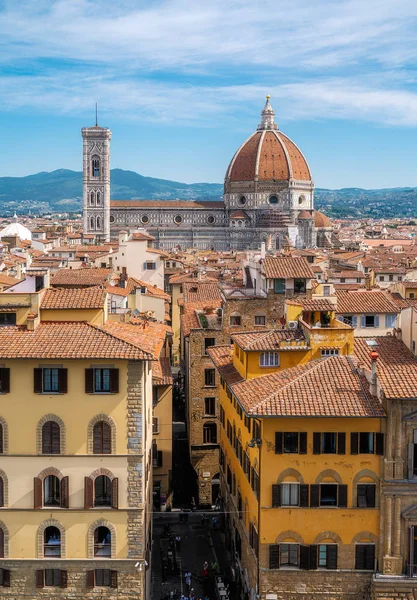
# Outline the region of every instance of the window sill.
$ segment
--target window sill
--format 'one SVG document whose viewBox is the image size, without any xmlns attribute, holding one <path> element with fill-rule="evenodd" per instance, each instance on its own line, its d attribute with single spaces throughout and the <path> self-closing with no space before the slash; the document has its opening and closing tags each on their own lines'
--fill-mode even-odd
<svg viewBox="0 0 417 600">
<path fill-rule="evenodd" d="M 119 392 L 114 392 L 106 391 L 104 392 L 86 392 L 86 394 L 91 395 L 115 395 Z"/>
<path fill-rule="evenodd" d="M 47 391 L 43 391 L 41 392 L 35 392 L 36 394 L 41 395 L 51 396 L 54 395 L 62 395 L 68 392 L 63 392 Z"/>
<path fill-rule="evenodd" d="M 204 390 L 205 389 L 210 388 L 210 389 L 217 388 L 217 385 L 215 384 L 211 385 L 206 385 L 202 386 Z"/>
</svg>

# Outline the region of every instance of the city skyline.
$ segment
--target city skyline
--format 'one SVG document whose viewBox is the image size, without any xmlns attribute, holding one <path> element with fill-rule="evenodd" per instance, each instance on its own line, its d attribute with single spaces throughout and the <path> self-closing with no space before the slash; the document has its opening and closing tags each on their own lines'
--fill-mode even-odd
<svg viewBox="0 0 417 600">
<path fill-rule="evenodd" d="M 211 2 L 209 7 L 179 0 L 143 4 L 128 0 L 114 5 L 104 0 L 94 2 L 82 0 L 15 4 L 6 0 L 0 3 L 0 30 L 3 40 L 0 78 L 1 176 L 20 176 L 62 168 L 81 170 L 81 127 L 94 124 L 96 100 L 99 105 L 99 124 L 112 129 L 112 168 L 131 169 L 144 175 L 187 182 L 221 182 L 233 153 L 257 127 L 266 93 L 270 94 L 279 128 L 296 142 L 306 156 L 317 187 L 354 187 L 375 188 L 413 186 L 415 180 L 413 160 L 417 119 L 417 100 L 414 67 L 417 51 L 414 35 L 417 6 L 409 0 L 360 3 L 356 0 L 345 0 L 336 4 L 321 0 L 312 7 L 304 0 L 293 1 L 290 12 L 288 2 L 264 2 L 260 8 L 248 2 Z"/>
</svg>

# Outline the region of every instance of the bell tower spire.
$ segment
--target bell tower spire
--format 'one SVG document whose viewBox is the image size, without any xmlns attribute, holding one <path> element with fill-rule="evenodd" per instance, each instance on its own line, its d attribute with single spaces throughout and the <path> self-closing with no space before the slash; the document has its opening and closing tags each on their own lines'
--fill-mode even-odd
<svg viewBox="0 0 417 600">
<path fill-rule="evenodd" d="M 270 103 L 270 96 L 266 94 L 266 102 L 261 114 L 261 122 L 258 126 L 257 130 L 277 130 L 278 127 L 274 120 L 275 113 Z"/>
</svg>

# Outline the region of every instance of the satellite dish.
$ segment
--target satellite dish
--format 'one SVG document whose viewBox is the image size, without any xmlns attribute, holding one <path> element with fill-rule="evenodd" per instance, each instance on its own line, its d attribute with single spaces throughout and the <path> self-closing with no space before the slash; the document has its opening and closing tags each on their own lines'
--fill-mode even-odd
<svg viewBox="0 0 417 600">
<path fill-rule="evenodd" d="M 137 309 L 134 309 L 132 312 L 132 316 L 137 317 L 140 313 L 141 312 Z"/>
</svg>

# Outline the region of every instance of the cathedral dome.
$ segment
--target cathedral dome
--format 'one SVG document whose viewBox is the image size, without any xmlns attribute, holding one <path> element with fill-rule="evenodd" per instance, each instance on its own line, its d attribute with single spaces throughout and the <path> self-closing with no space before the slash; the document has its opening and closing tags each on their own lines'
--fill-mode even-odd
<svg viewBox="0 0 417 600">
<path fill-rule="evenodd" d="M 308 164 L 302 153 L 292 140 L 278 130 L 278 126 L 274 121 L 274 112 L 267 97 L 266 103 L 262 112 L 262 119 L 257 131 L 248 138 L 235 154 L 228 168 L 226 175 L 226 181 L 235 182 L 252 181 L 256 180 L 261 181 L 286 181 L 293 180 L 310 182 L 312 178 Z"/>
<path fill-rule="evenodd" d="M 32 234 L 29 229 L 28 229 L 18 222 L 18 218 L 15 212 L 12 222 L 8 225 L 2 230 L 0 232 L 0 239 L 4 237 L 12 237 L 17 236 L 21 240 L 32 240 Z"/>
<path fill-rule="evenodd" d="M 323 213 L 319 211 L 315 211 L 314 214 L 314 221 L 315 227 L 319 228 L 323 228 L 332 227 L 332 223 L 330 219 Z"/>
</svg>

